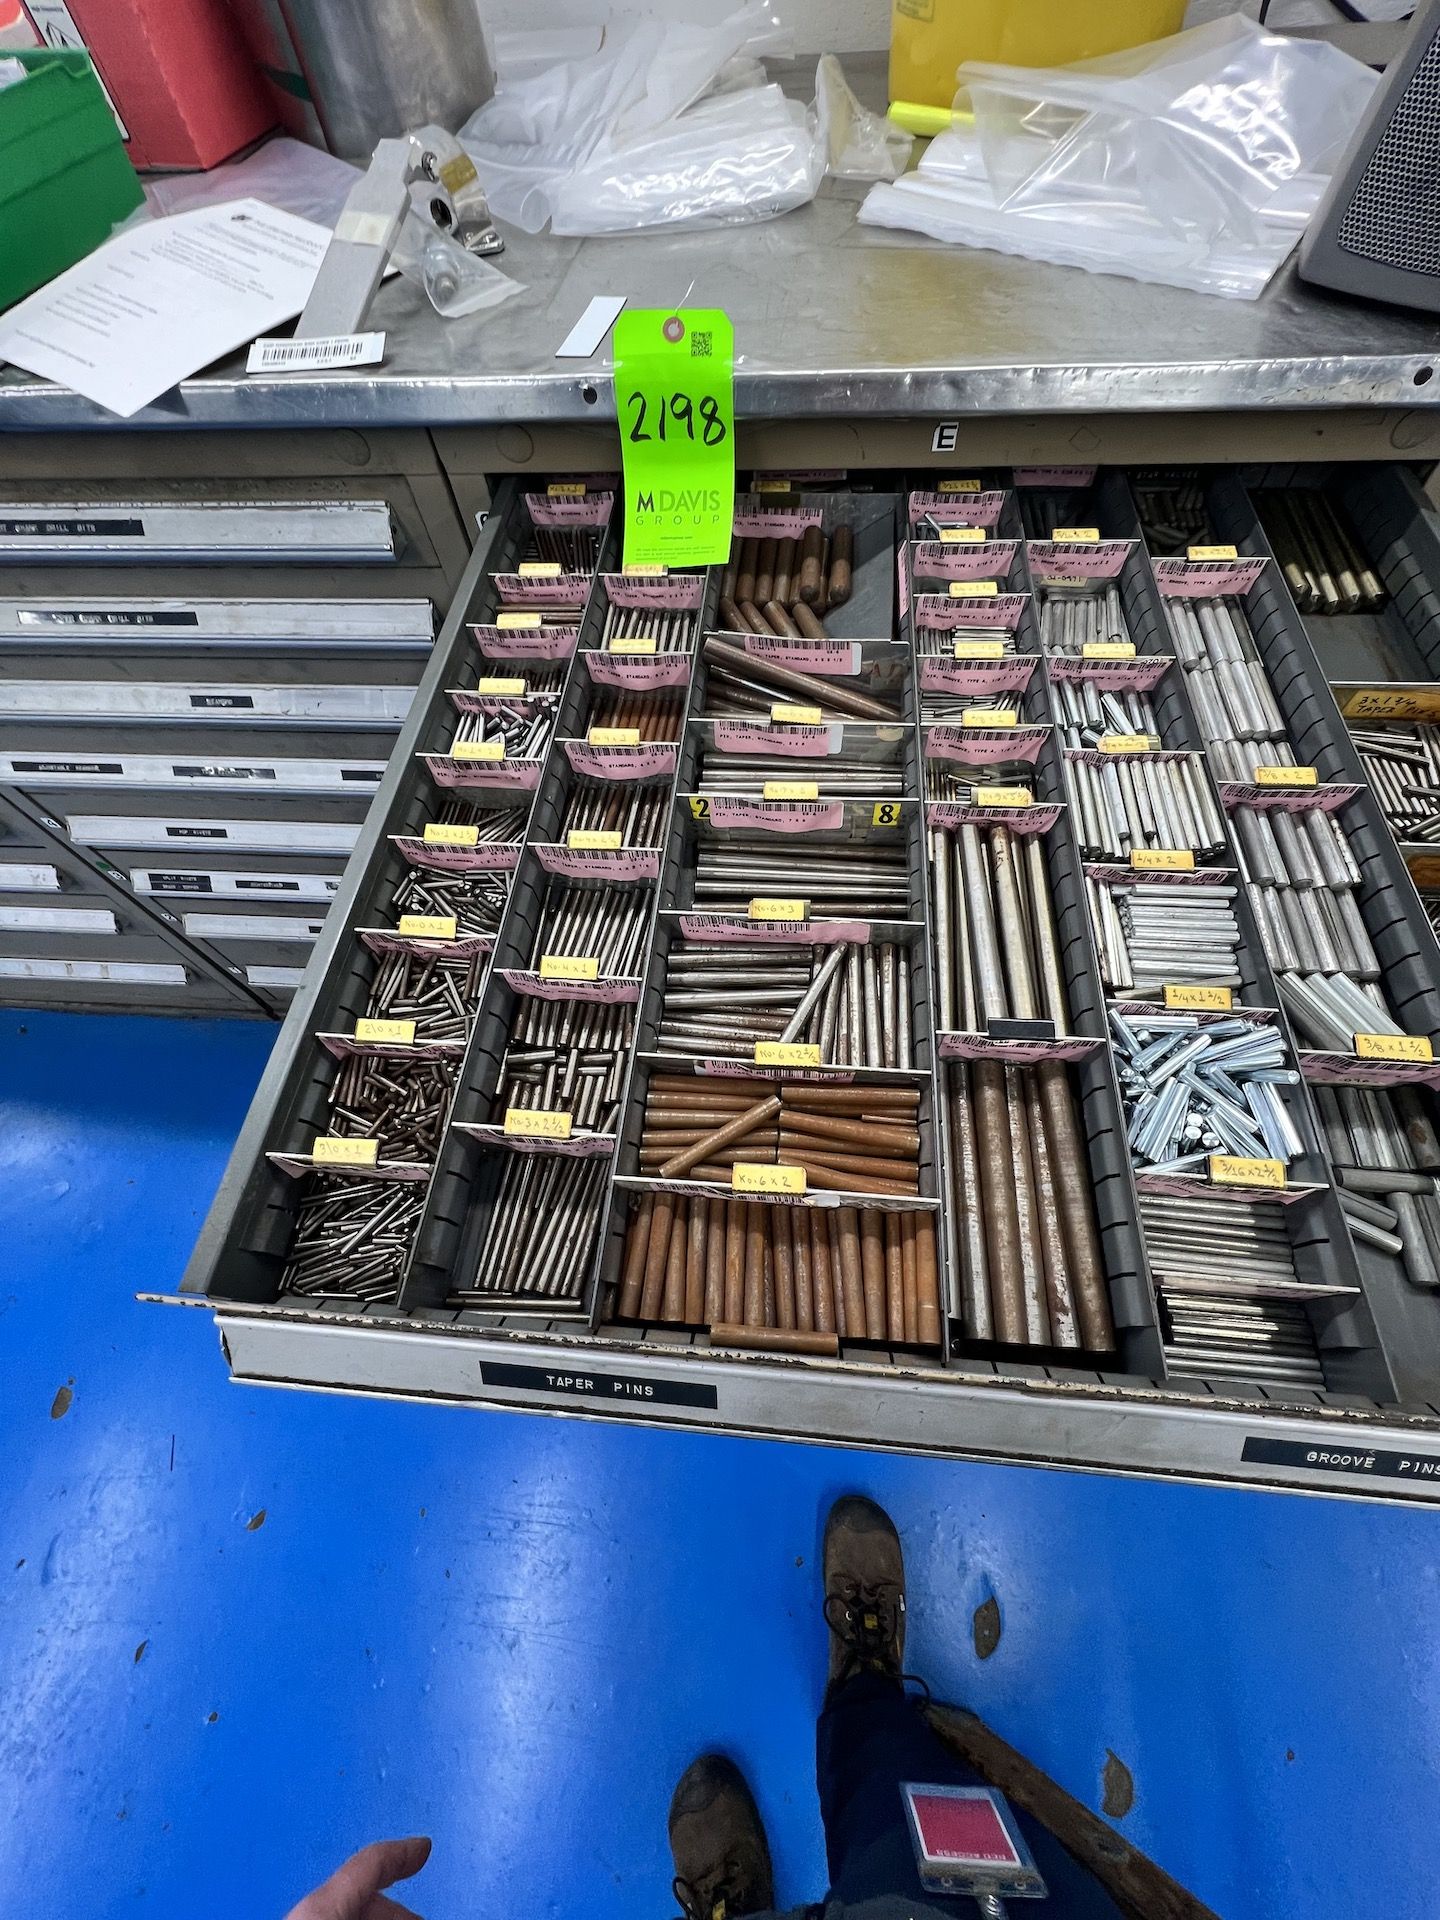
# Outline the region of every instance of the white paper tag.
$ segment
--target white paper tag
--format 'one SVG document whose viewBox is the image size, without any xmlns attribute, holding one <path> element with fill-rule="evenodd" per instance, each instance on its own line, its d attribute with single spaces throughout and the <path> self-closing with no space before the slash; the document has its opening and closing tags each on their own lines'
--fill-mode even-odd
<svg viewBox="0 0 1440 1920">
<path fill-rule="evenodd" d="M 268 338 L 257 340 L 250 348 L 246 369 L 249 374 L 290 370 L 324 370 L 381 363 L 387 338 L 383 331 L 359 334 L 299 339 Z"/>
<path fill-rule="evenodd" d="M 555 357 L 588 357 L 597 351 L 626 303 L 626 296 L 597 296 L 592 298 L 557 350 Z"/>
</svg>

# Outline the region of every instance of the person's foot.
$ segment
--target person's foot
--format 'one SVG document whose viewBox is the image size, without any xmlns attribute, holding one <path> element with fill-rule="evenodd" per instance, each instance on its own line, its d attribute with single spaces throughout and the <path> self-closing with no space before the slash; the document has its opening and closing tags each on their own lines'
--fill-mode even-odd
<svg viewBox="0 0 1440 1920">
<path fill-rule="evenodd" d="M 824 1615 L 830 1630 L 829 1681 L 831 1687 L 859 1672 L 874 1671 L 900 1681 L 904 1654 L 906 1602 L 903 1554 L 899 1535 L 887 1513 L 865 1496 L 848 1495 L 835 1502 L 827 1519 L 824 1540 Z"/>
<path fill-rule="evenodd" d="M 676 1786 L 669 1813 L 669 1839 L 675 1866 L 674 1892 L 686 1920 L 729 1920 L 766 1911 L 774 1906 L 773 1874 L 767 1841 L 755 1801 L 740 1770 L 724 1756 L 707 1754 L 692 1763 Z"/>
</svg>

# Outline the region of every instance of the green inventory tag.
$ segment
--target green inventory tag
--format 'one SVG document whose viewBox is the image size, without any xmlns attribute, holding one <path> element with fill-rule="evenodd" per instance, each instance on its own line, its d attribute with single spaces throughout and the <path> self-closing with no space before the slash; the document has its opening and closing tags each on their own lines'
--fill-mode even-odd
<svg viewBox="0 0 1440 1920">
<path fill-rule="evenodd" d="M 729 555 L 735 480 L 733 413 L 733 328 L 727 315 L 718 309 L 625 310 L 614 327 L 614 383 L 625 478 L 624 564 L 631 566 L 696 566 L 722 563 Z"/>
</svg>

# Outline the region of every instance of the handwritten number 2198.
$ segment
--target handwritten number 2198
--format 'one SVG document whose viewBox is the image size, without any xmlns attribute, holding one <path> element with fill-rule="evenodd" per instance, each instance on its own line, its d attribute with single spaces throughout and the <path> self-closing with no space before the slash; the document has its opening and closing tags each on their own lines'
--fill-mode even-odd
<svg viewBox="0 0 1440 1920">
<path fill-rule="evenodd" d="M 690 396 L 680 393 L 660 397 L 657 434 L 645 430 L 648 411 L 646 396 L 638 391 L 631 391 L 625 404 L 635 412 L 627 438 L 633 443 L 654 441 L 667 442 L 672 428 L 677 439 L 682 425 L 690 442 L 696 439 L 696 412 Z M 701 441 L 707 447 L 717 446 L 725 440 L 727 430 L 719 415 L 716 399 L 707 395 L 700 401 L 698 409 Z"/>
</svg>

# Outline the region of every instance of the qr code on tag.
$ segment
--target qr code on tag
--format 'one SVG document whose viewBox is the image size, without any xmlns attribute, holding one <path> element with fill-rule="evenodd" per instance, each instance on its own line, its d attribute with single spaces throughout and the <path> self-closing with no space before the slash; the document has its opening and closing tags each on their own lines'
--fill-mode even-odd
<svg viewBox="0 0 1440 1920">
<path fill-rule="evenodd" d="M 711 331 L 691 331 L 691 351 L 692 357 L 711 357 L 713 349 L 713 336 Z"/>
</svg>

